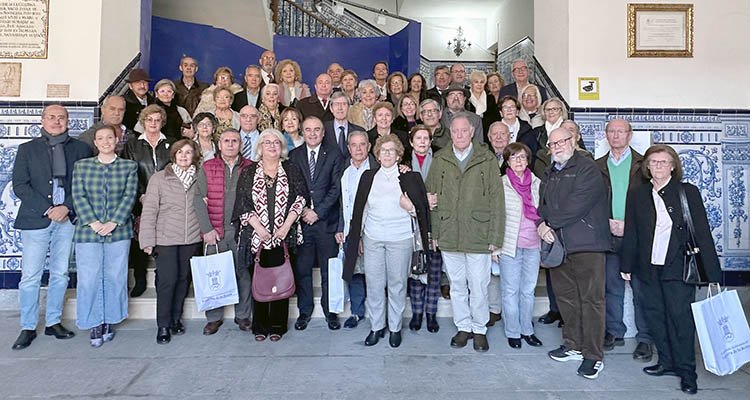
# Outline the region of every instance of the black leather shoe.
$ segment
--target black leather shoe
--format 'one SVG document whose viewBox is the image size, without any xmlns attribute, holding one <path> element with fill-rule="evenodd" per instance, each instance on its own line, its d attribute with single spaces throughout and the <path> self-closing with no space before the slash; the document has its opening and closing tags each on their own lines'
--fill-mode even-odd
<svg viewBox="0 0 750 400">
<path fill-rule="evenodd" d="M 661 364 L 656 364 L 651 366 L 643 368 L 643 370 L 647 375 L 656 376 L 662 376 L 666 375 L 671 376 L 678 376 L 676 371 L 672 369 L 665 369 Z"/>
<path fill-rule="evenodd" d="M 379 341 L 379 339 L 384 337 L 385 335 L 386 328 L 384 328 L 378 331 L 371 331 L 368 335 L 365 340 L 365 346 L 371 346 L 376 345 Z"/>
<path fill-rule="evenodd" d="M 549 311 L 549 312 L 545 314 L 538 319 L 538 322 L 545 324 L 551 324 L 557 321 L 562 321 L 561 313 L 557 312 Z"/>
<path fill-rule="evenodd" d="M 13 350 L 19 350 L 24 349 L 30 345 L 37 335 L 35 330 L 22 330 L 14 343 L 12 347 Z"/>
<path fill-rule="evenodd" d="M 473 337 L 471 333 L 463 331 L 458 331 L 458 333 L 451 338 L 450 346 L 454 348 L 462 348 L 466 346 L 469 339 Z"/>
<path fill-rule="evenodd" d="M 603 345 L 604 350 L 609 351 L 613 350 L 615 346 L 623 346 L 624 344 L 624 339 L 622 338 L 617 338 L 612 335 L 606 332 Z"/>
<path fill-rule="evenodd" d="M 397 331 L 399 332 L 390 332 L 389 339 L 389 343 L 392 348 L 396 348 L 400 346 L 402 339 L 401 331 Z"/>
<path fill-rule="evenodd" d="M 239 329 L 246 332 L 251 331 L 252 327 L 252 324 L 250 319 L 246 318 L 238 319 L 236 316 L 234 319 L 234 323 L 238 325 Z"/>
<path fill-rule="evenodd" d="M 297 319 L 294 325 L 295 330 L 299 330 L 301 331 L 306 329 L 311 319 L 312 318 L 308 315 L 303 313 L 301 313 Z"/>
<path fill-rule="evenodd" d="M 486 335 L 482 334 L 474 334 L 473 337 L 473 347 L 475 351 L 480 352 L 485 352 L 489 350 L 489 346 L 488 341 Z"/>
<path fill-rule="evenodd" d="M 522 343 L 520 338 L 508 338 L 508 345 L 512 348 L 519 349 L 522 347 Z"/>
<path fill-rule="evenodd" d="M 166 344 L 170 342 L 171 340 L 171 334 L 169 328 L 158 328 L 156 340 L 157 344 Z"/>
<path fill-rule="evenodd" d="M 339 330 L 341 327 L 337 314 L 331 313 L 329 313 L 326 319 L 329 330 Z"/>
<path fill-rule="evenodd" d="M 682 391 L 687 394 L 696 394 L 698 390 L 697 383 L 697 382 L 683 378 L 681 380 L 681 384 L 680 386 Z"/>
<path fill-rule="evenodd" d="M 488 327 L 494 326 L 496 322 L 500 321 L 502 317 L 501 314 L 502 313 L 494 313 L 490 312 L 489 317 L 489 319 L 486 325 Z"/>
<path fill-rule="evenodd" d="M 170 327 L 171 334 L 178 335 L 183 335 L 185 332 L 185 328 L 183 324 L 182 324 L 180 320 L 176 320 L 178 321 L 173 322 L 171 326 Z"/>
<path fill-rule="evenodd" d="M 426 316 L 427 330 L 432 333 L 436 333 L 438 332 L 440 328 L 437 319 L 436 314 L 432 314 L 428 313 Z"/>
<path fill-rule="evenodd" d="M 528 336 L 526 335 L 521 335 L 521 338 L 525 340 L 528 345 L 535 347 L 540 347 L 544 344 L 533 334 Z"/>
<path fill-rule="evenodd" d="M 423 314 L 419 313 L 419 314 L 414 313 L 416 314 L 413 314 L 409 323 L 409 329 L 412 331 L 418 331 L 421 329 L 423 317 Z"/>
<path fill-rule="evenodd" d="M 74 337 L 75 333 L 67 329 L 59 323 L 45 328 L 45 335 L 52 336 L 58 339 L 69 339 Z"/>
<path fill-rule="evenodd" d="M 203 333 L 203 335 L 212 335 L 216 333 L 222 325 L 223 324 L 223 320 L 217 320 L 219 321 L 209 322 L 204 326 Z"/>
<path fill-rule="evenodd" d="M 364 318 L 357 315 L 352 315 L 346 320 L 344 324 L 344 328 L 351 329 L 355 328 L 358 326 L 358 322 Z"/>
<path fill-rule="evenodd" d="M 633 359 L 640 361 L 647 362 L 651 361 L 653 353 L 650 345 L 643 342 L 639 342 L 635 349 L 633 353 Z"/>
<path fill-rule="evenodd" d="M 146 279 L 144 278 L 142 279 L 138 279 L 135 283 L 133 288 L 130 293 L 130 297 L 140 297 L 145 291 L 147 286 Z"/>
</svg>

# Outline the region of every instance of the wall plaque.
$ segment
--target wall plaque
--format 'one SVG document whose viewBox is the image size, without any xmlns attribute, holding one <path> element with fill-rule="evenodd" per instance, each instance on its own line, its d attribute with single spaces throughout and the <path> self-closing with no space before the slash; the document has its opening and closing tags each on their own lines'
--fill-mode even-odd
<svg viewBox="0 0 750 400">
<path fill-rule="evenodd" d="M 0 63 L 0 97 L 20 97 L 22 63 Z"/>
<path fill-rule="evenodd" d="M 627 21 L 628 57 L 693 57 L 693 45 L 694 33 L 693 29 L 694 13 L 693 4 L 677 4 L 636 3 L 628 4 Z"/>
<path fill-rule="evenodd" d="M 24 58 L 47 59 L 48 41 L 49 11 L 49 0 L 0 0 L 0 58 Z"/>
</svg>

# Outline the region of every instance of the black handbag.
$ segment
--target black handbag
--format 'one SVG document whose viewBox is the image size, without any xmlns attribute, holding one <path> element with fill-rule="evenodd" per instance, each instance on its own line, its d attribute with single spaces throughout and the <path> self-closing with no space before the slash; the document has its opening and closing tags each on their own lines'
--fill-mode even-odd
<svg viewBox="0 0 750 400">
<path fill-rule="evenodd" d="M 683 274 L 683 279 L 684 283 L 692 285 L 704 285 L 709 283 L 707 277 L 703 263 L 701 250 L 697 245 L 695 238 L 695 229 L 684 189 L 680 183 L 679 190 L 679 194 L 682 210 L 683 219 L 687 226 L 688 234 L 688 238 L 685 244 L 686 250 L 684 255 Z"/>
<path fill-rule="evenodd" d="M 422 245 L 420 231 L 417 223 L 415 228 L 414 218 L 412 217 L 411 222 L 412 220 L 413 238 L 414 248 L 411 259 L 410 268 L 410 275 L 417 275 L 427 274 L 428 270 L 428 265 L 426 252 L 424 250 Z"/>
</svg>

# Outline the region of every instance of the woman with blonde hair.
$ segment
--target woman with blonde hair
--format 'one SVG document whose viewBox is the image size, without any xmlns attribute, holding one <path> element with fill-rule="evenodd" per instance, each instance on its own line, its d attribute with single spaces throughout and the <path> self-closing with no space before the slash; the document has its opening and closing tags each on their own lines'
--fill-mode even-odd
<svg viewBox="0 0 750 400">
<path fill-rule="evenodd" d="M 289 59 L 284 59 L 277 64 L 275 72 L 276 82 L 279 86 L 278 101 L 286 107 L 292 105 L 297 101 L 310 96 L 311 93 L 308 85 L 301 82 L 302 76 L 300 66 L 296 61 Z"/>
</svg>

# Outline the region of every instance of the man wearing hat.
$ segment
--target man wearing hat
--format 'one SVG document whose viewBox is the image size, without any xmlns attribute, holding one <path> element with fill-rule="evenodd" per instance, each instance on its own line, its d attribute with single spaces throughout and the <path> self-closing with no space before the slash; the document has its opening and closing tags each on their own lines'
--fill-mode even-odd
<svg viewBox="0 0 750 400">
<path fill-rule="evenodd" d="M 154 98 L 152 94 L 148 92 L 148 87 L 150 79 L 148 73 L 143 69 L 138 68 L 130 71 L 128 78 L 126 80 L 128 83 L 128 89 L 123 96 L 126 102 L 126 107 L 123 122 L 126 128 L 133 130 L 138 121 L 138 116 L 141 110 L 150 104 L 154 104 Z"/>
<path fill-rule="evenodd" d="M 443 126 L 451 126 L 451 122 L 454 114 L 467 111 L 466 104 L 468 90 L 462 84 L 452 83 L 443 93 L 445 108 L 443 113 L 441 122 Z M 474 138 L 481 143 L 485 143 L 482 121 L 479 116 L 472 112 L 468 114 L 469 121 L 474 130 Z"/>
</svg>

